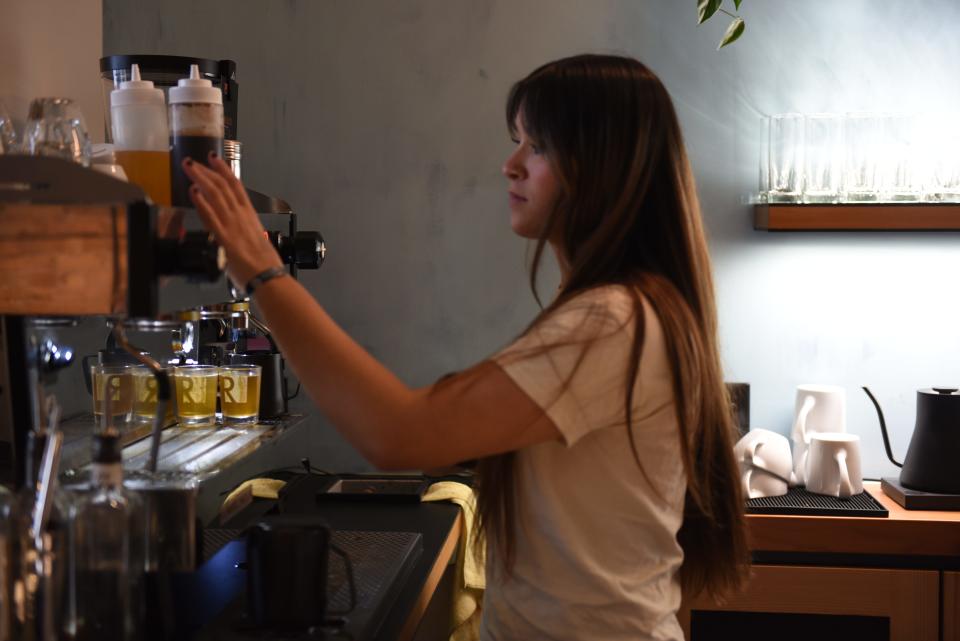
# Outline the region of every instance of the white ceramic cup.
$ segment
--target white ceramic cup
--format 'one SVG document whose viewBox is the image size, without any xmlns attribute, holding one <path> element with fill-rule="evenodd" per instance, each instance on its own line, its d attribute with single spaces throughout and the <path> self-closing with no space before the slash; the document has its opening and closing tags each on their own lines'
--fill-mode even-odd
<svg viewBox="0 0 960 641">
<path fill-rule="evenodd" d="M 846 498 L 863 492 L 863 487 L 860 457 L 860 439 L 858 435 L 842 433 L 815 433 L 810 435 L 810 440 L 806 474 L 806 489 L 814 493 Z"/>
<path fill-rule="evenodd" d="M 793 469 L 796 483 L 802 485 L 806 483 L 805 471 L 807 454 L 812 434 L 825 432 L 838 433 L 846 432 L 846 393 L 843 387 L 827 385 L 806 384 L 797 386 L 793 428 L 791 434 L 794 445 L 793 456 Z"/>
<path fill-rule="evenodd" d="M 734 448 L 734 453 L 740 469 L 741 482 L 744 495 L 748 498 L 755 498 L 784 495 L 788 491 L 791 474 L 792 460 L 789 440 L 781 434 L 763 429 L 752 429 L 738 441 Z"/>
</svg>

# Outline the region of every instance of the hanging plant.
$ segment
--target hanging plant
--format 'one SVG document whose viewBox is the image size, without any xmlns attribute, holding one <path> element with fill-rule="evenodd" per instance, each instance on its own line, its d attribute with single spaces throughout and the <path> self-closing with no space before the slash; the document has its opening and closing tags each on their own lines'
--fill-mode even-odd
<svg viewBox="0 0 960 641">
<path fill-rule="evenodd" d="M 697 0 L 698 18 L 698 24 L 702 24 L 714 15 L 719 12 L 733 18 L 718 46 L 718 50 L 723 47 L 737 40 L 743 34 L 745 27 L 745 21 L 735 13 L 731 13 L 721 7 L 722 0 Z M 739 11 L 742 0 L 733 0 L 735 11 Z"/>
</svg>

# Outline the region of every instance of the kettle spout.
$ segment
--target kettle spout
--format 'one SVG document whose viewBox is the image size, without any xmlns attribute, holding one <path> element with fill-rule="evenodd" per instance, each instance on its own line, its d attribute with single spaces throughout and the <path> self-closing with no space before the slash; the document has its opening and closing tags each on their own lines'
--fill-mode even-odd
<svg viewBox="0 0 960 641">
<path fill-rule="evenodd" d="M 889 460 L 895 465 L 902 468 L 904 466 L 894 458 L 887 431 L 884 416 L 878 402 L 869 389 L 863 385 L 863 389 L 872 402 L 877 412 L 885 449 Z"/>
</svg>

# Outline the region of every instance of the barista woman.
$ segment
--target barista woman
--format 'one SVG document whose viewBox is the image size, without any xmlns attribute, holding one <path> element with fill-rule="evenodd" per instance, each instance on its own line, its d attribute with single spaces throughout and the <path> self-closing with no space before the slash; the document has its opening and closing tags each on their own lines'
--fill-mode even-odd
<svg viewBox="0 0 960 641">
<path fill-rule="evenodd" d="M 533 275 L 547 246 L 561 266 L 562 284 L 556 296 L 511 346 L 468 369 L 420 390 L 408 387 L 350 338 L 299 283 L 287 277 L 240 185 L 220 158 L 211 158 L 212 170 L 187 160 L 194 204 L 227 253 L 231 279 L 251 290 L 279 345 L 317 406 L 358 450 L 380 469 L 426 469 L 479 458 L 479 521 L 488 542 L 487 581 L 481 637 L 486 640 L 555 639 L 683 639 L 676 617 L 683 589 L 719 593 L 740 585 L 747 557 L 742 506 L 731 445 L 732 420 L 718 356 L 716 315 L 711 270 L 694 183 L 672 102 L 658 78 L 640 62 L 622 57 L 583 55 L 547 63 L 513 86 L 506 104 L 507 127 L 516 146 L 501 169 L 508 183 L 512 230 L 536 242 Z"/>
</svg>

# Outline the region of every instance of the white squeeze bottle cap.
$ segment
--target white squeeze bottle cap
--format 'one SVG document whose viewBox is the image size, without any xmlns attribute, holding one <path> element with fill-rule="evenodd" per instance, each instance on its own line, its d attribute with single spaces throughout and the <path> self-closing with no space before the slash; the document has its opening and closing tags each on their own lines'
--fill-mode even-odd
<svg viewBox="0 0 960 641">
<path fill-rule="evenodd" d="M 112 90 L 110 95 L 111 107 L 133 105 L 164 105 L 164 98 L 163 91 L 154 87 L 154 82 L 141 80 L 141 76 L 138 64 L 132 64 L 131 69 L 131 80 L 121 82 L 119 89 Z"/>
<path fill-rule="evenodd" d="M 169 132 L 163 90 L 154 87 L 154 82 L 142 80 L 138 64 L 132 64 L 131 69 L 131 80 L 120 83 L 120 87 L 110 93 L 111 111 L 111 133 L 117 151 L 137 150 L 146 151 L 164 151 L 169 149 Z"/>
<path fill-rule="evenodd" d="M 198 65 L 194 64 L 190 66 L 190 77 L 179 79 L 177 87 L 171 87 L 169 91 L 169 98 L 170 104 L 187 103 L 199 103 L 222 104 L 222 93 L 221 89 L 214 87 L 211 81 L 200 77 Z"/>
</svg>

